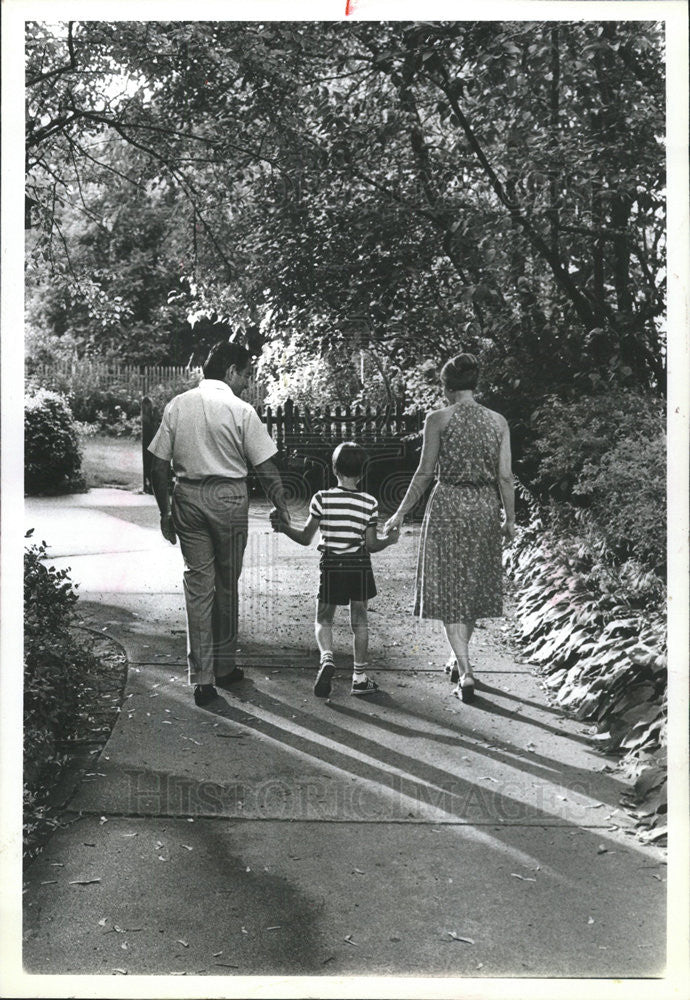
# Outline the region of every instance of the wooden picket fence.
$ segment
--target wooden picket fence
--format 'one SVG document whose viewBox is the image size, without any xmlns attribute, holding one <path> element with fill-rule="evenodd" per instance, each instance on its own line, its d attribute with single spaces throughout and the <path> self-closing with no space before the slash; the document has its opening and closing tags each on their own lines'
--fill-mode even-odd
<svg viewBox="0 0 690 1000">
<path fill-rule="evenodd" d="M 193 377 L 200 369 L 192 369 L 182 365 L 175 366 L 153 365 L 129 365 L 74 358 L 74 360 L 32 366 L 31 375 L 40 379 L 41 383 L 49 387 L 52 379 L 57 385 L 64 384 L 65 380 L 78 381 L 106 390 L 124 385 L 130 386 L 142 396 L 147 395 L 154 387 L 174 383 L 187 377 Z"/>
<path fill-rule="evenodd" d="M 284 405 L 276 408 L 257 406 L 257 411 L 281 454 L 291 449 L 307 450 L 324 444 L 332 448 L 339 441 L 354 440 L 363 445 L 399 441 L 419 433 L 425 416 L 421 411 L 407 415 L 400 404 L 373 407 L 328 406 L 321 408 L 298 407 L 289 398 Z"/>
<path fill-rule="evenodd" d="M 364 446 L 371 460 L 390 460 L 409 472 L 415 467 L 418 455 L 420 434 L 424 419 L 424 412 L 405 413 L 400 403 L 373 407 L 330 406 L 314 408 L 295 405 L 290 399 L 282 406 L 273 407 L 257 405 L 256 409 L 278 449 L 277 460 L 282 469 L 297 469 L 317 465 L 323 470 L 329 468 L 331 451 L 339 442 L 353 440 Z M 142 400 L 142 450 L 144 470 L 144 490 L 151 493 L 150 475 L 151 457 L 147 449 L 158 427 L 161 414 L 154 409 L 149 399 Z"/>
<path fill-rule="evenodd" d="M 128 392 L 134 397 L 145 397 L 158 387 L 176 386 L 185 380 L 190 380 L 201 375 L 201 367 L 154 365 L 127 365 L 88 359 L 75 359 L 48 364 L 32 365 L 27 373 L 36 381 L 47 388 L 65 392 L 73 386 L 88 386 L 105 391 L 127 387 Z M 243 397 L 254 405 L 260 404 L 265 397 L 265 389 L 253 380 Z"/>
</svg>

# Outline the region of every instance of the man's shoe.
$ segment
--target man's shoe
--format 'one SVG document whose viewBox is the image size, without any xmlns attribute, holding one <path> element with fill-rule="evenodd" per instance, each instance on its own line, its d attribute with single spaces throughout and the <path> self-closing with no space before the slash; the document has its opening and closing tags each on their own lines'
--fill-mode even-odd
<svg viewBox="0 0 690 1000">
<path fill-rule="evenodd" d="M 227 689 L 244 679 L 244 672 L 240 667 L 235 667 L 230 673 L 216 678 L 216 686 L 223 689 Z"/>
<path fill-rule="evenodd" d="M 318 671 L 313 690 L 316 697 L 327 698 L 331 692 L 331 683 L 335 672 L 335 668 L 333 660 L 325 660 Z"/>
<path fill-rule="evenodd" d="M 209 684 L 203 685 L 196 685 L 194 689 L 194 701 L 197 706 L 202 707 L 206 705 L 218 697 L 216 689 L 213 685 Z"/>
</svg>

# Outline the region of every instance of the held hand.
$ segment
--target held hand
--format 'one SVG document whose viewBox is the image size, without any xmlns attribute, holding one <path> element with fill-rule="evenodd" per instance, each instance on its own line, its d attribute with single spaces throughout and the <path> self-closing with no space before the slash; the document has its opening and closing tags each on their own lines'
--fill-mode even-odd
<svg viewBox="0 0 690 1000">
<path fill-rule="evenodd" d="M 399 539 L 400 535 L 400 529 L 396 527 L 391 527 L 388 531 L 385 536 L 390 546 L 397 543 Z"/>
<path fill-rule="evenodd" d="M 276 508 L 273 508 L 269 515 L 270 522 L 274 532 L 280 533 L 284 526 L 290 525 L 290 514 L 286 511 L 281 511 Z"/>
<path fill-rule="evenodd" d="M 176 534 L 173 523 L 171 514 L 161 514 L 160 521 L 160 529 L 163 537 L 173 545 L 176 545 Z"/>
<path fill-rule="evenodd" d="M 403 517 L 397 513 L 396 513 L 390 517 L 385 524 L 383 531 L 385 535 L 388 535 L 395 530 L 399 534 L 403 521 Z"/>
<path fill-rule="evenodd" d="M 505 521 L 502 526 L 502 534 L 505 539 L 509 544 L 514 541 L 516 532 L 515 523 L 511 522 Z"/>
</svg>

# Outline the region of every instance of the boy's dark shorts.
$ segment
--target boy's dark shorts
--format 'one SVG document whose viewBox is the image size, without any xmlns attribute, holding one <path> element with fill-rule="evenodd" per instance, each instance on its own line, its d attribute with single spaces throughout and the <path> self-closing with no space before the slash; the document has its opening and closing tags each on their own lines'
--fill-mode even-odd
<svg viewBox="0 0 690 1000">
<path fill-rule="evenodd" d="M 376 596 L 377 592 L 368 551 L 364 550 L 356 553 L 340 555 L 327 552 L 322 553 L 320 564 L 320 586 L 318 596 L 319 601 L 335 605 L 348 605 L 351 600 L 364 602 Z"/>
</svg>

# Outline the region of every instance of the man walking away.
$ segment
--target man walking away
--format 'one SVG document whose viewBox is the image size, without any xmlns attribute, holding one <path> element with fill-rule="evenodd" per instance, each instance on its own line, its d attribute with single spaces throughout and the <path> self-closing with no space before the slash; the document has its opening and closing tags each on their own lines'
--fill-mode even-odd
<svg viewBox="0 0 690 1000">
<path fill-rule="evenodd" d="M 220 342 L 212 348 L 203 369 L 204 378 L 197 387 L 174 397 L 166 406 L 159 429 L 148 449 L 153 454 L 152 483 L 161 516 L 161 534 L 174 545 L 178 535 L 184 563 L 184 587 L 187 628 L 187 654 L 189 683 L 194 685 L 194 703 L 203 707 L 218 695 L 214 684 L 225 689 L 244 676 L 235 663 L 238 625 L 238 584 L 248 532 L 247 470 L 250 463 L 254 468 L 265 492 L 287 525 L 290 519 L 279 472 L 272 459 L 278 450 L 253 407 L 239 397 L 251 379 L 251 354 L 237 343 Z M 176 480 L 171 505 L 169 501 L 169 474 L 171 461 Z"/>
</svg>

